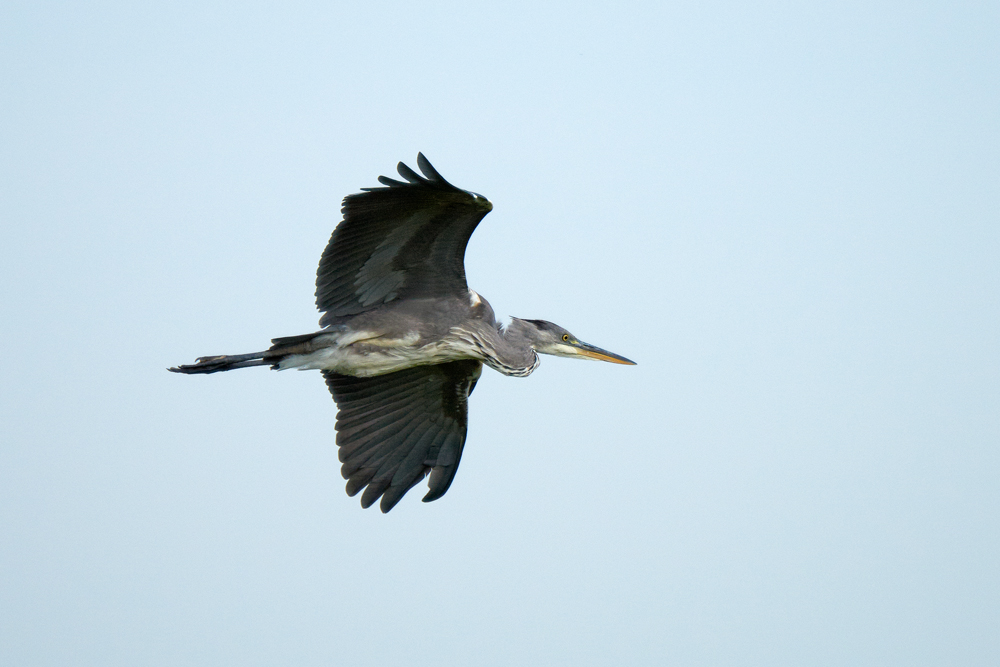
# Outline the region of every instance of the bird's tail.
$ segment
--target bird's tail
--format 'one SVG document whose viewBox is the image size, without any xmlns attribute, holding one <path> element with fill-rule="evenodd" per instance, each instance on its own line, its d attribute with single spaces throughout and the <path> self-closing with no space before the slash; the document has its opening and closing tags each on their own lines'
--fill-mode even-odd
<svg viewBox="0 0 1000 667">
<path fill-rule="evenodd" d="M 272 364 L 272 360 L 266 358 L 267 352 L 259 352 L 239 355 L 224 355 L 199 357 L 194 364 L 171 367 L 168 371 L 189 374 L 205 374 L 231 370 L 239 368 Z"/>
<path fill-rule="evenodd" d="M 277 370 L 281 361 L 291 355 L 308 353 L 324 345 L 316 341 L 319 337 L 328 338 L 337 332 L 329 329 L 311 334 L 273 339 L 271 348 L 266 351 L 237 355 L 224 355 L 199 357 L 194 364 L 177 366 L 167 369 L 172 372 L 191 374 L 206 374 L 248 367 L 269 365 Z"/>
</svg>

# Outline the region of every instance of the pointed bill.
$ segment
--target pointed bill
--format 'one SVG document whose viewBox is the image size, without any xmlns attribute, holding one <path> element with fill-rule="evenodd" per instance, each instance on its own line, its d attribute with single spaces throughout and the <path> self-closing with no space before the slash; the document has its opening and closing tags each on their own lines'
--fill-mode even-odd
<svg viewBox="0 0 1000 667">
<path fill-rule="evenodd" d="M 577 355 L 608 362 L 626 365 L 636 365 L 636 363 L 624 357 L 586 343 L 580 342 L 571 346 Z"/>
</svg>

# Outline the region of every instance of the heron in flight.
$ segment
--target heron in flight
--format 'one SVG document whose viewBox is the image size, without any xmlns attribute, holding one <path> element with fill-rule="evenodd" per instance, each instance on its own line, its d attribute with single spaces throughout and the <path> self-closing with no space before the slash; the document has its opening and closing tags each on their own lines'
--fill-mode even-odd
<svg viewBox="0 0 1000 667">
<path fill-rule="evenodd" d="M 457 471 L 467 434 L 468 401 L 485 364 L 506 375 L 524 377 L 539 366 L 538 353 L 635 365 L 628 359 L 583 342 L 568 331 L 548 321 L 513 318 L 506 328 L 498 324 L 489 302 L 467 286 L 463 258 L 470 236 L 493 205 L 483 196 L 457 188 L 445 180 L 421 153 L 416 158 L 422 177 L 401 162 L 396 169 L 404 181 L 379 176 L 380 186 L 344 198 L 342 216 L 321 258 L 316 279 L 316 304 L 322 314 L 319 332 L 274 339 L 269 350 L 248 354 L 201 357 L 193 364 L 168 369 L 176 373 L 203 374 L 254 366 L 321 370 L 338 408 L 336 442 L 349 497 L 365 489 L 360 502 L 365 509 L 379 499 L 382 512 L 390 511 L 405 493 L 430 473 L 425 503 L 445 495 Z"/>
</svg>

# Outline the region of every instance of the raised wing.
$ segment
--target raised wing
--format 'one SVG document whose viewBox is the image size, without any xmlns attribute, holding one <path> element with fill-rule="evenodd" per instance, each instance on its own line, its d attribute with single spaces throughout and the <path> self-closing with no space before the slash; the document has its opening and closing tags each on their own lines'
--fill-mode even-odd
<svg viewBox="0 0 1000 667">
<path fill-rule="evenodd" d="M 492 204 L 482 196 L 459 189 L 446 181 L 421 153 L 417 155 L 422 177 L 400 161 L 396 169 L 406 182 L 380 176 L 379 181 L 386 187 L 364 188 L 364 192 L 346 197 L 342 207 L 343 220 L 335 229 L 320 261 L 316 283 L 316 304 L 325 314 L 320 321 L 322 327 L 332 323 L 336 318 L 360 313 L 397 299 L 449 296 L 464 298 L 467 288 L 464 266 L 464 255 L 469 238 L 482 218 L 492 209 Z"/>
<path fill-rule="evenodd" d="M 381 496 L 380 511 L 387 512 L 430 471 L 429 490 L 422 500 L 428 502 L 438 499 L 447 491 L 457 470 L 467 434 L 468 399 L 482 371 L 482 364 L 470 359 L 437 365 L 421 366 L 375 377 L 360 378 L 324 371 L 324 377 L 339 409 L 336 426 L 340 461 L 348 495 L 353 496 L 366 487 L 361 499 L 363 508 L 369 507 Z"/>
</svg>

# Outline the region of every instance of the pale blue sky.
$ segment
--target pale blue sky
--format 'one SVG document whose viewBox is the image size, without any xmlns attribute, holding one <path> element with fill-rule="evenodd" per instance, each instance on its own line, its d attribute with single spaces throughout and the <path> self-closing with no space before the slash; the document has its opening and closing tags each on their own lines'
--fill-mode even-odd
<svg viewBox="0 0 1000 667">
<path fill-rule="evenodd" d="M 657 2 L 608 6 L 446 3 L 264 3 L 5 3 L 0 12 L 0 182 L 3 371 L 0 375 L 0 665 L 996 665 L 1000 658 L 1000 10 L 995 2 Z M 636 368 L 550 358 L 526 381 L 487 372 L 472 398 L 469 439 L 456 481 L 444 499 L 424 505 L 414 490 L 387 516 L 345 496 L 334 444 L 334 405 L 318 373 L 246 371 L 203 377 L 169 375 L 165 368 L 205 354 L 257 351 L 273 337 L 314 331 L 313 278 L 343 198 L 415 156 L 422 150 L 448 180 L 494 201 L 467 254 L 468 280 L 501 314 L 553 320 L 585 340 L 637 360 Z"/>
</svg>

